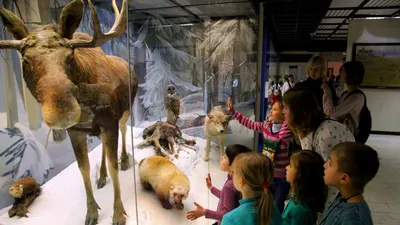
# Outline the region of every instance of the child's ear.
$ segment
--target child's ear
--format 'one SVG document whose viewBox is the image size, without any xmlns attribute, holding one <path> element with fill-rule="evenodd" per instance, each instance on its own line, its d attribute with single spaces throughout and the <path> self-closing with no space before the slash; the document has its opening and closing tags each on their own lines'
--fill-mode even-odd
<svg viewBox="0 0 400 225">
<path fill-rule="evenodd" d="M 349 175 L 347 174 L 343 174 L 341 178 L 341 179 L 340 183 L 343 184 L 349 184 L 351 181 L 351 179 Z"/>
<path fill-rule="evenodd" d="M 243 187 L 244 184 L 243 179 L 242 177 L 239 177 L 239 181 L 240 187 Z"/>
</svg>

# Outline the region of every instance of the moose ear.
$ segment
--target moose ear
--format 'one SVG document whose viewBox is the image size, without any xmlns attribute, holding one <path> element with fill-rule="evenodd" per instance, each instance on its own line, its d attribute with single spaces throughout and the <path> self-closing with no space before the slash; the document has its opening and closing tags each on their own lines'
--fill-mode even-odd
<svg viewBox="0 0 400 225">
<path fill-rule="evenodd" d="M 11 33 L 16 40 L 20 40 L 26 37 L 29 33 L 26 26 L 23 21 L 10 11 L 6 9 L 5 9 L 3 5 L 0 5 L 0 13 L 1 21 L 2 19 L 4 25 L 7 29 L 9 33 Z"/>
<path fill-rule="evenodd" d="M 65 6 L 62 11 L 60 17 L 60 34 L 63 38 L 72 39 L 74 34 L 76 30 L 79 26 L 83 16 L 84 10 L 83 12 L 83 7 L 84 5 L 83 0 L 75 0 Z"/>
</svg>

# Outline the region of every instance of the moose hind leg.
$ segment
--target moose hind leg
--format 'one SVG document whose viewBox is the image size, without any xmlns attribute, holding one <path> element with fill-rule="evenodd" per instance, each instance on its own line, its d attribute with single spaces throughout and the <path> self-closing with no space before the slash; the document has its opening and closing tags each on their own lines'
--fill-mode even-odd
<svg viewBox="0 0 400 225">
<path fill-rule="evenodd" d="M 126 151 L 126 138 L 127 126 L 126 124 L 128 119 L 130 115 L 130 110 L 128 110 L 124 112 L 122 117 L 119 122 L 119 126 L 122 136 L 122 150 L 120 158 L 121 170 L 125 171 L 126 170 L 129 168 L 129 159 L 128 155 Z"/>
<path fill-rule="evenodd" d="M 106 162 L 106 150 L 103 144 L 102 151 L 102 157 L 100 171 L 100 176 L 97 182 L 97 188 L 99 189 L 103 188 L 106 184 L 107 173 Z"/>
<path fill-rule="evenodd" d="M 101 126 L 101 133 L 102 143 L 105 148 L 108 161 L 108 165 L 109 173 L 113 183 L 114 195 L 114 208 L 113 221 L 113 225 L 122 225 L 126 223 L 126 219 L 124 214 L 126 214 L 121 198 L 120 186 L 118 174 L 119 173 L 118 168 L 118 121 L 115 121 L 115 124 L 110 125 L 106 127 Z"/>
<path fill-rule="evenodd" d="M 94 198 L 90 178 L 90 169 L 88 153 L 87 144 L 86 134 L 85 133 L 68 130 L 69 135 L 75 155 L 79 169 L 83 178 L 86 195 L 87 207 L 87 212 L 86 216 L 85 225 L 92 225 L 97 224 L 98 218 L 98 210 L 100 208 Z"/>
</svg>

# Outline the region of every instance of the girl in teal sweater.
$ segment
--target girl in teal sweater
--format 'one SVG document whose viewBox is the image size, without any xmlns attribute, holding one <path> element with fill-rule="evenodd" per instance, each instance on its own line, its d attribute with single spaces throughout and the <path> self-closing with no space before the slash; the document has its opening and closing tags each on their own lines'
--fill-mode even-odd
<svg viewBox="0 0 400 225">
<path fill-rule="evenodd" d="M 242 198 L 239 202 L 239 207 L 224 215 L 221 225 L 282 225 L 282 220 L 278 209 L 274 202 L 272 194 L 268 187 L 268 186 L 272 184 L 274 175 L 274 167 L 273 163 L 269 157 L 257 152 L 252 152 L 250 153 L 243 153 L 238 155 L 233 162 L 232 166 L 233 182 L 236 189 L 241 192 Z"/>
<path fill-rule="evenodd" d="M 291 157 L 289 166 L 287 166 L 286 171 L 287 180 L 291 185 L 290 195 L 291 197 L 282 214 L 283 225 L 315 225 L 318 217 L 318 212 L 322 213 L 324 211 L 324 207 L 327 196 L 327 188 L 324 182 L 324 161 L 320 154 L 319 154 L 314 151 L 305 150 L 294 153 Z"/>
</svg>

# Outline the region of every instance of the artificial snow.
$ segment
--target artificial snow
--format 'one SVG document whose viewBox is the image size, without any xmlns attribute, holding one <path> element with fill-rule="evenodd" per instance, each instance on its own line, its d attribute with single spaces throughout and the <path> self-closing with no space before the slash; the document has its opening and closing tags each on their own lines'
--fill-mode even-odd
<svg viewBox="0 0 400 225">
<path fill-rule="evenodd" d="M 135 145 L 142 141 L 141 136 L 143 129 L 128 126 L 127 139 L 127 148 L 130 160 L 135 165 L 128 170 L 119 172 L 122 199 L 127 215 L 127 225 L 146 225 L 207 224 L 216 222 L 202 217 L 194 221 L 186 220 L 186 213 L 190 210 L 196 209 L 193 203 L 195 201 L 204 207 L 215 210 L 219 200 L 210 193 L 206 186 L 205 178 L 210 172 L 214 187 L 222 188 L 227 175 L 219 169 L 219 151 L 214 143 L 212 146 L 210 159 L 207 163 L 202 160 L 206 140 L 196 137 L 196 151 L 189 149 L 180 152 L 178 158 L 172 161 L 187 174 L 191 184 L 191 188 L 188 199 L 183 201 L 185 208 L 181 211 L 176 209 L 164 210 L 154 193 L 144 190 L 140 184 L 138 174 L 138 162 L 145 157 L 155 154 L 152 147 L 134 150 L 134 161 L 132 157 L 132 137 Z M 7 210 L 11 207 L 1 209 L 0 224 L 12 225 L 16 224 L 21 225 L 75 225 L 84 224 L 86 213 L 86 196 L 81 175 L 76 162 L 74 162 L 52 179 L 42 186 L 42 193 L 32 204 L 29 208 L 28 218 L 8 218 Z M 108 225 L 112 223 L 113 207 L 113 189 L 110 177 L 108 177 L 106 186 L 101 189 L 97 189 L 95 183 L 99 175 L 102 147 L 100 143 L 89 155 L 91 170 L 91 181 L 95 198 L 100 207 L 98 224 Z M 135 201 L 135 187 L 137 191 L 137 205 Z M 121 136 L 119 142 L 119 151 L 121 151 Z M 136 209 L 138 213 L 138 224 L 136 218 Z M 185 135 L 185 139 L 193 139 Z M 136 173 L 136 180 L 133 178 Z"/>
</svg>

